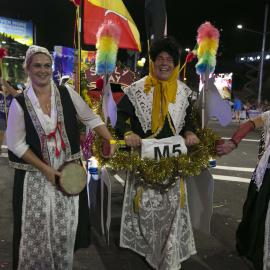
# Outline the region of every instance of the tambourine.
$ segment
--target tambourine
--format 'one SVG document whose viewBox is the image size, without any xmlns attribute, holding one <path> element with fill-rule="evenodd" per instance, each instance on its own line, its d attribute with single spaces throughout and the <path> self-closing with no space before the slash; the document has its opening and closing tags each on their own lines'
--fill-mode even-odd
<svg viewBox="0 0 270 270">
<path fill-rule="evenodd" d="M 62 165 L 59 169 L 61 173 L 61 177 L 56 177 L 56 186 L 65 194 L 71 196 L 77 195 L 85 188 L 87 181 L 87 175 L 85 170 L 82 165 L 79 164 L 74 162 L 67 162 Z"/>
</svg>

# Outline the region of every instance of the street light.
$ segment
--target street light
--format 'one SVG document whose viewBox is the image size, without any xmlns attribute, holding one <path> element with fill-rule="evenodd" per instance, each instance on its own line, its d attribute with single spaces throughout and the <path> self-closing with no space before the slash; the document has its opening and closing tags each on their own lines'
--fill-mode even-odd
<svg viewBox="0 0 270 270">
<path fill-rule="evenodd" d="M 259 81 L 258 98 L 258 105 L 260 105 L 261 101 L 262 84 L 263 74 L 263 70 L 265 50 L 265 44 L 266 36 L 269 32 L 266 31 L 267 25 L 268 8 L 268 4 L 266 2 L 265 8 L 264 25 L 263 32 L 256 31 L 248 28 L 243 27 L 241 24 L 237 25 L 237 28 L 242 30 L 250 32 L 255 33 L 262 35 L 262 45 L 260 61 Z"/>
</svg>

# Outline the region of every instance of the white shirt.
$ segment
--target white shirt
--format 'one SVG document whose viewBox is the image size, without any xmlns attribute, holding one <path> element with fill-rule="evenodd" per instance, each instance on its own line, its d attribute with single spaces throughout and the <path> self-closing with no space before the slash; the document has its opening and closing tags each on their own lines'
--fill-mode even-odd
<svg viewBox="0 0 270 270">
<path fill-rule="evenodd" d="M 17 100 L 14 98 L 11 104 L 9 112 L 8 123 L 6 133 L 6 138 L 8 149 L 14 153 L 17 157 L 22 157 L 29 147 L 25 140 L 26 136 L 25 124 L 24 117 L 24 112 Z M 30 85 L 27 94 L 32 104 L 40 122 L 46 134 L 48 134 L 55 130 L 57 119 L 57 112 L 55 102 L 55 86 L 52 82 L 51 101 L 51 116 L 44 114 L 34 91 Z M 70 86 L 66 85 L 66 87 L 69 93 L 75 108 L 78 115 L 79 120 L 90 129 L 94 129 L 96 127 L 104 124 L 100 117 L 93 112 L 77 92 L 73 90 Z"/>
</svg>

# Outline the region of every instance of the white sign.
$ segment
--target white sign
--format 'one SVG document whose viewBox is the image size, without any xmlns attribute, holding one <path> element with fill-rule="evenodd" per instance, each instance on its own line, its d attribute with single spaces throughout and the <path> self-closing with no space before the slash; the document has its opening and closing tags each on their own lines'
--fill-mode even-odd
<svg viewBox="0 0 270 270">
<path fill-rule="evenodd" d="M 179 136 L 174 136 L 170 137 L 161 139 L 142 139 L 141 157 L 144 158 L 148 158 L 152 159 L 159 160 L 164 157 L 165 158 L 174 156 L 178 156 L 182 154 L 186 154 L 187 153 L 187 149 L 183 137 Z"/>
</svg>

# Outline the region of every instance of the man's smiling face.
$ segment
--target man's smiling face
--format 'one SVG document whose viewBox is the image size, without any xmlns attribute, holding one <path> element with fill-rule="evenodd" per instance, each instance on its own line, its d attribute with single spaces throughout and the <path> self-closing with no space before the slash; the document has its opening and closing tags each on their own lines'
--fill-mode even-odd
<svg viewBox="0 0 270 270">
<path fill-rule="evenodd" d="M 172 73 L 174 68 L 174 63 L 173 59 L 167 52 L 163 51 L 157 56 L 155 61 L 154 64 L 154 73 L 157 79 L 164 81 L 168 80 Z"/>
</svg>

